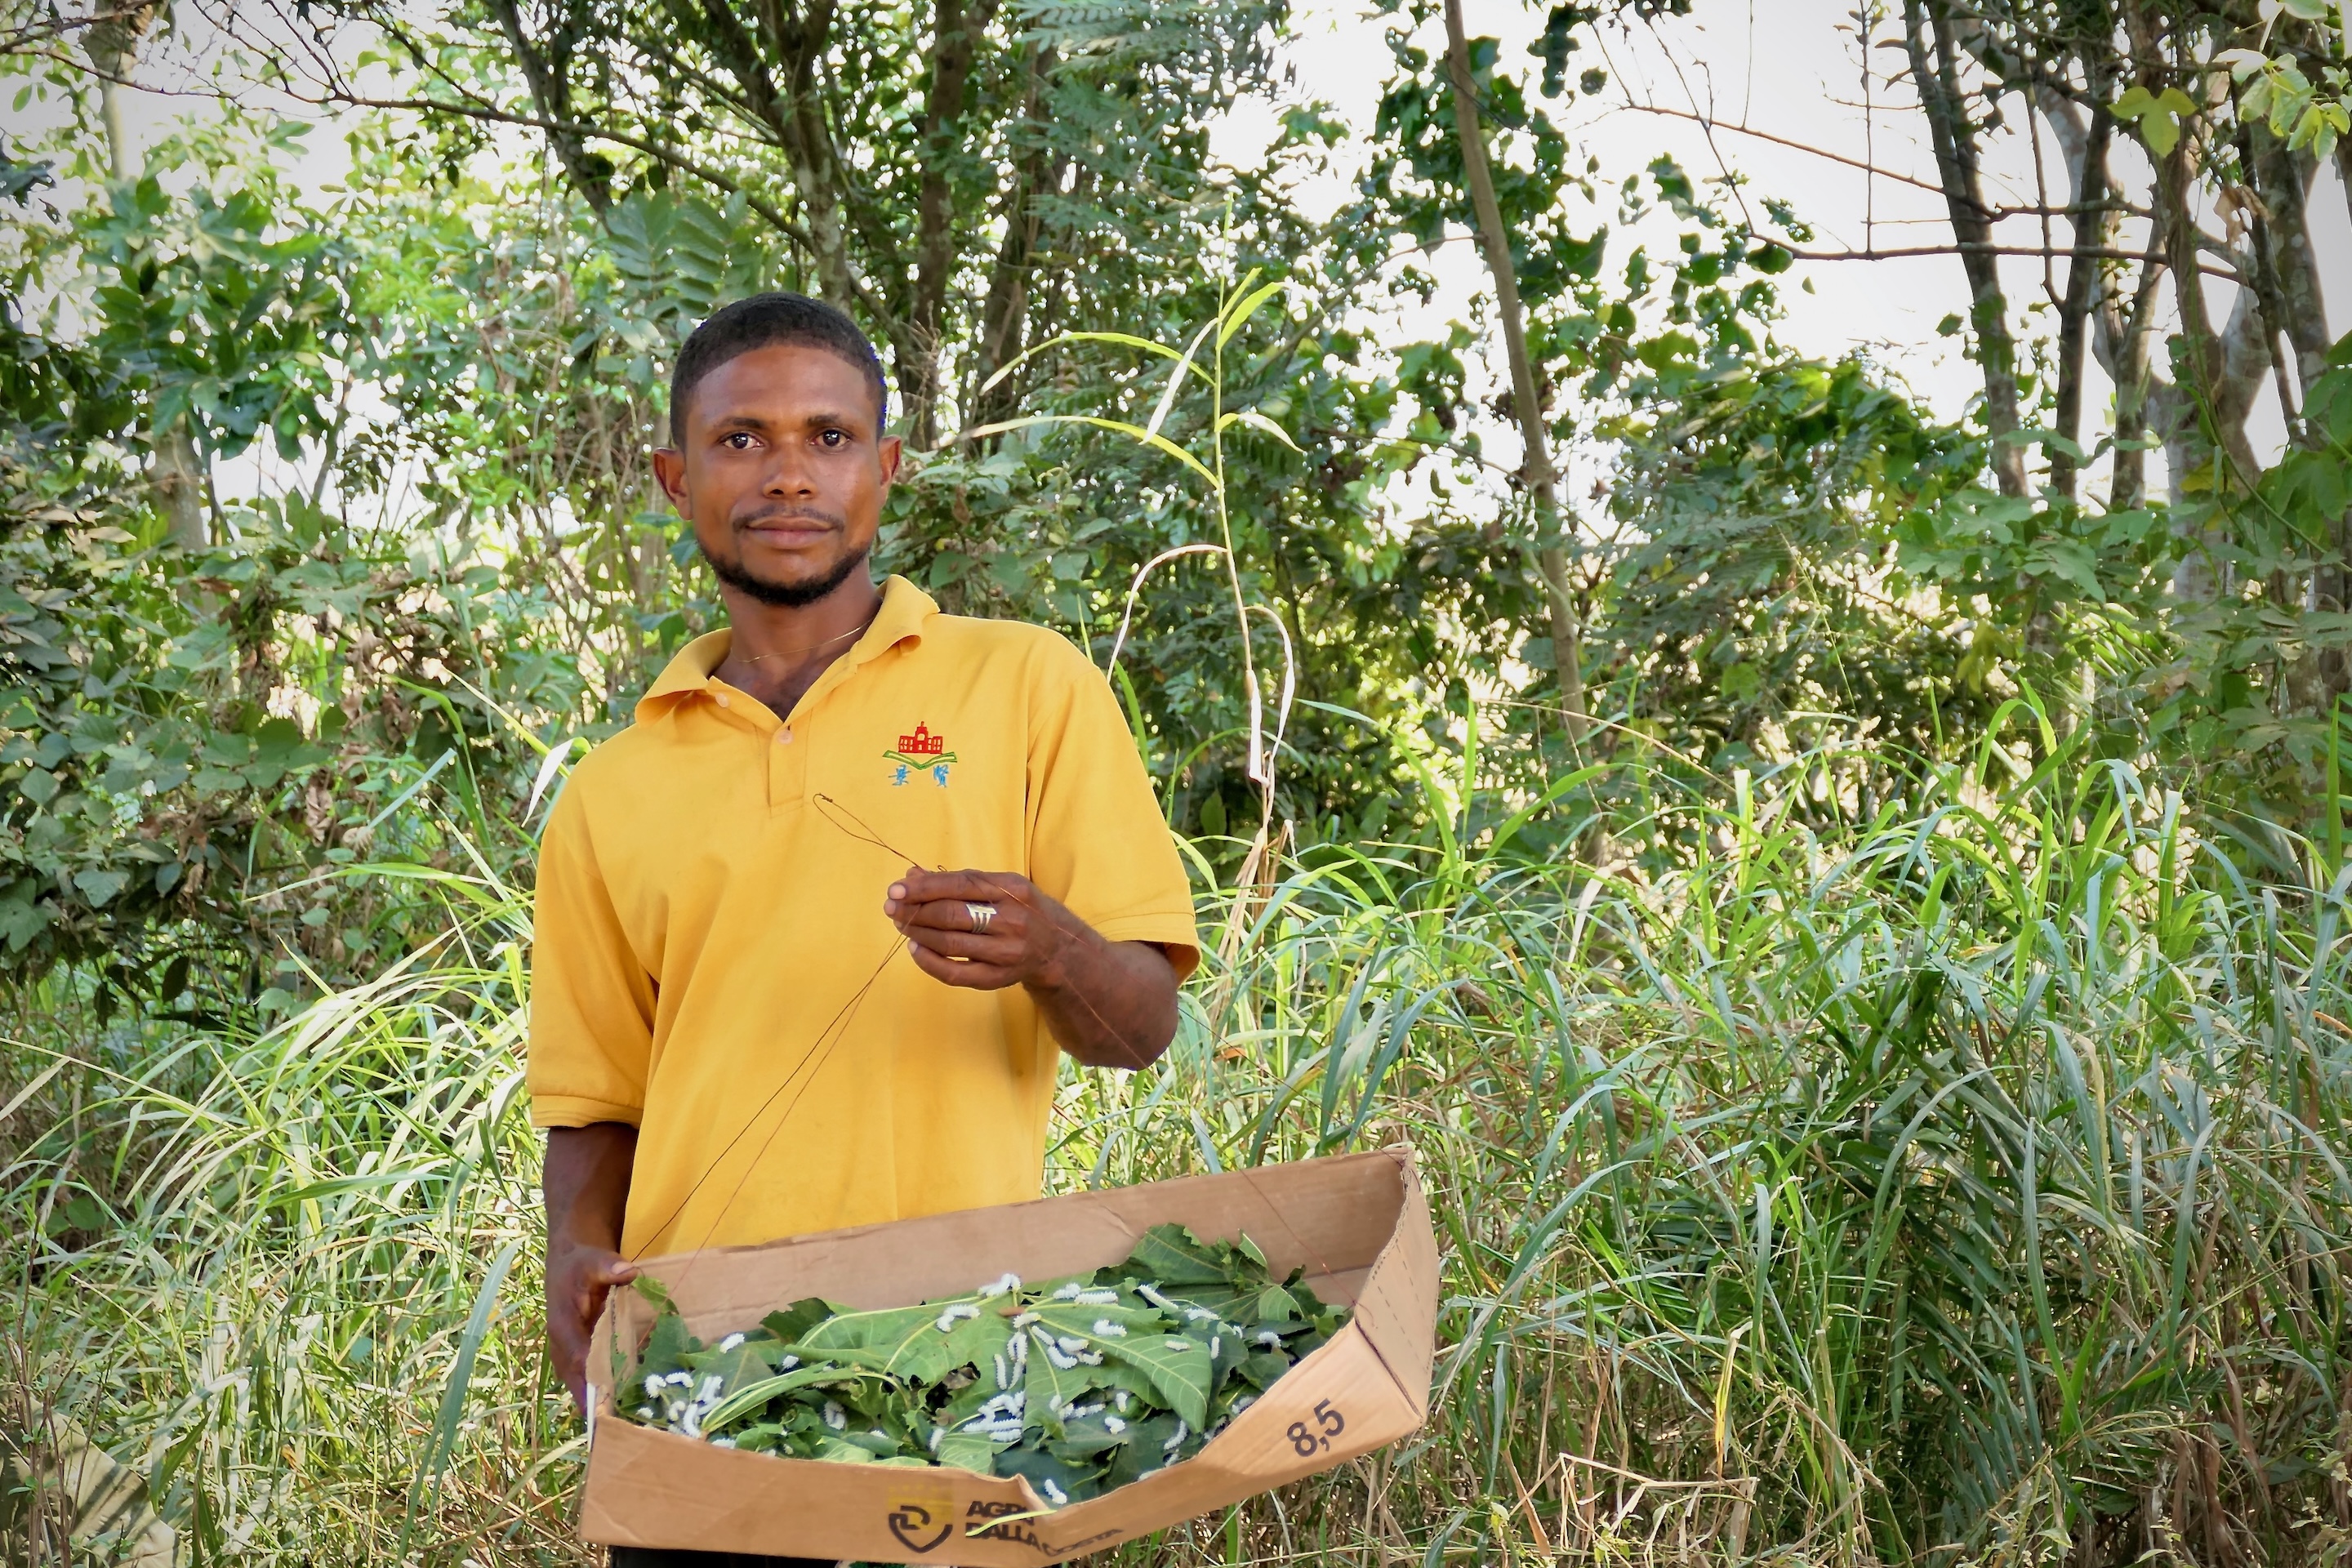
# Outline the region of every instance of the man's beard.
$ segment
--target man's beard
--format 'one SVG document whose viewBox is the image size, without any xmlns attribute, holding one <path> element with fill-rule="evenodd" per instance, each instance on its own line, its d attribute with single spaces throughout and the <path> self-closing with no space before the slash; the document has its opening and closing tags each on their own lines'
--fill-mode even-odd
<svg viewBox="0 0 2352 1568">
<path fill-rule="evenodd" d="M 778 583 L 754 576 L 738 562 L 722 561 L 698 542 L 698 547 L 717 578 L 766 605 L 798 609 L 826 598 L 867 562 L 871 546 L 861 548 L 843 557 L 821 577 L 796 583 Z"/>
</svg>

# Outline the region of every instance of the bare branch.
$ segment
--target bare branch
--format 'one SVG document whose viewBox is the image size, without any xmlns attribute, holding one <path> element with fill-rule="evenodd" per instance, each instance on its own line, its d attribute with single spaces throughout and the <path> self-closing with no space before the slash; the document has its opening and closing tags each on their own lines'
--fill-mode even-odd
<svg viewBox="0 0 2352 1568">
<path fill-rule="evenodd" d="M 741 181 L 711 167 L 672 145 L 627 132 L 579 121 L 558 121 L 474 102 L 456 102 L 435 99 L 381 99 L 338 91 L 322 100 L 304 100 L 322 108 L 329 102 L 356 108 L 454 115 L 489 123 L 501 123 L 628 146 L 729 194 L 742 195 L 749 209 L 803 248 L 811 244 L 805 230 L 771 203 L 751 193 Z"/>
<path fill-rule="evenodd" d="M 1738 123 L 1712 120 L 1699 113 L 1654 104 L 1637 103 L 1627 106 L 1634 110 L 1691 121 L 1711 129 L 1720 129 L 1800 152 L 1872 174 L 1941 195 L 1942 188 L 1936 184 L 1880 167 L 1866 160 L 1850 157 L 1796 140 Z"/>
<path fill-rule="evenodd" d="M 1957 241 L 1950 244 L 1824 251 L 1804 248 L 1775 241 L 1799 259 L 1822 261 L 1873 261 L 1926 257 L 1978 255 L 2040 258 L 2084 256 L 2101 260 L 2164 263 L 2168 259 L 2162 252 L 2099 247 L 2079 250 L 2070 246 L 2009 246 L 1988 242 Z M 2235 283 L 2242 282 L 2244 274 L 2237 268 L 2200 264 L 2199 272 Z"/>
</svg>

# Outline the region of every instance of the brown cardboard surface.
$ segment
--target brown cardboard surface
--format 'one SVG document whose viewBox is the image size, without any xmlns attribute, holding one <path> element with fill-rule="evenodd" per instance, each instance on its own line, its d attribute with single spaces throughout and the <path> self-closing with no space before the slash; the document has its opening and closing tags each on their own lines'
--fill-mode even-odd
<svg viewBox="0 0 2352 1568">
<path fill-rule="evenodd" d="M 1250 1236 L 1279 1275 L 1300 1266 L 1318 1295 L 1353 1309 L 1343 1331 L 1302 1362 L 1191 1459 L 1100 1497 L 1053 1510 L 1023 1482 L 956 1469 L 792 1459 L 722 1448 L 625 1422 L 612 1409 L 613 1348 L 617 1340 L 630 1365 L 654 1311 L 634 1290 L 615 1291 L 591 1344 L 592 1437 L 581 1528 L 589 1542 L 868 1561 L 1030 1567 L 1098 1550 L 1239 1500 L 1390 1443 L 1417 1428 L 1426 1416 L 1438 1281 L 1434 1239 L 1410 1149 L 1401 1145 L 1377 1152 L 1146 1184 L 648 1260 L 641 1267 L 667 1288 L 692 1331 L 706 1339 L 741 1328 L 790 1301 L 814 1294 L 864 1309 L 964 1293 L 1008 1270 L 1035 1280 L 1120 1262 L 1150 1226 L 1176 1221 L 1206 1237 Z"/>
</svg>

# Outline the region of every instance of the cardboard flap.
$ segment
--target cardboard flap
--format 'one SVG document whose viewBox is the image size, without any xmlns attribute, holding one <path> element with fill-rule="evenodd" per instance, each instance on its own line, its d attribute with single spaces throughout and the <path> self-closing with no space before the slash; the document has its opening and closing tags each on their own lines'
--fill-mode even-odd
<svg viewBox="0 0 2352 1568">
<path fill-rule="evenodd" d="M 1418 1180 L 1414 1157 L 1409 1146 L 1396 1145 L 1381 1152 L 1400 1160 L 1402 1198 L 1398 1222 L 1366 1285 L 1366 1296 L 1377 1295 L 1377 1301 L 1359 1300 L 1358 1322 L 1402 1392 L 1412 1401 L 1418 1420 L 1426 1418 L 1434 1351 L 1434 1321 L 1440 1281 L 1440 1265 L 1425 1195 Z"/>
</svg>

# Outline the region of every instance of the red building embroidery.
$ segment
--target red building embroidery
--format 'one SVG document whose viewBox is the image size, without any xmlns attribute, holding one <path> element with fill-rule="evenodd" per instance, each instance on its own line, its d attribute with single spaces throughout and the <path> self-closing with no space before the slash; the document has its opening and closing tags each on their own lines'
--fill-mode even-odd
<svg viewBox="0 0 2352 1568">
<path fill-rule="evenodd" d="M 901 753 L 910 757 L 943 754 L 945 748 L 943 737 L 931 734 L 925 724 L 919 722 L 912 735 L 900 735 L 898 747 Z"/>
</svg>

